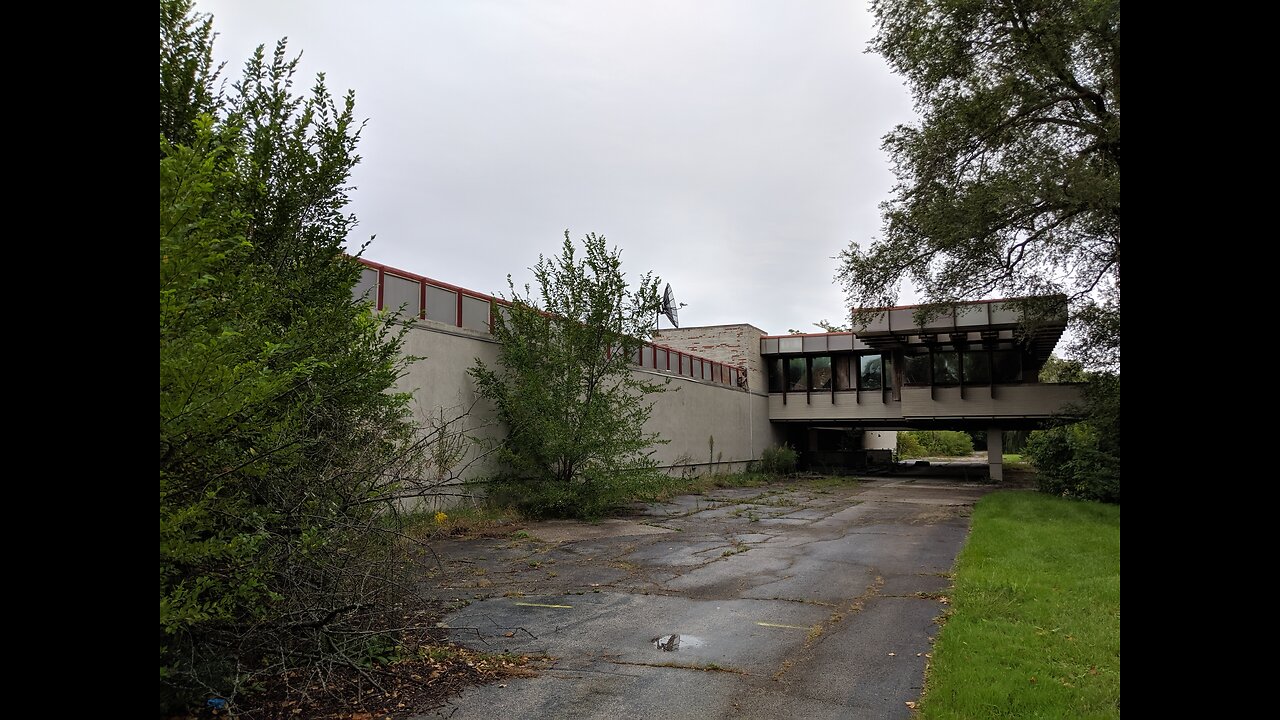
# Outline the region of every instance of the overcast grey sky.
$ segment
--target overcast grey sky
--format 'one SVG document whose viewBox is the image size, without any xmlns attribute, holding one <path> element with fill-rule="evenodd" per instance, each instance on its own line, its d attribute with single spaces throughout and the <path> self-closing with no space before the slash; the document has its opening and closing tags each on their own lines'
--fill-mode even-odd
<svg viewBox="0 0 1280 720">
<path fill-rule="evenodd" d="M 913 115 L 908 94 L 880 57 L 864 51 L 874 31 L 867 3 L 856 0 L 632 0 L 400 0 L 197 0 L 197 10 L 214 14 L 215 53 L 233 80 L 254 47 L 287 36 L 292 53 L 303 52 L 301 90 L 322 70 L 335 94 L 354 89 L 358 117 L 366 118 L 351 208 L 361 221 L 351 243 L 377 236 L 365 257 L 482 292 L 505 291 L 508 272 L 522 285 L 539 254 L 555 254 L 566 228 L 575 239 L 594 230 L 622 249 L 623 267 L 632 278 L 649 269 L 670 283 L 682 303 L 681 326 L 748 322 L 775 334 L 846 316 L 846 303 L 833 279 L 836 254 L 852 240 L 868 242 L 880 233 L 879 205 L 894 183 L 880 137 Z"/>
</svg>

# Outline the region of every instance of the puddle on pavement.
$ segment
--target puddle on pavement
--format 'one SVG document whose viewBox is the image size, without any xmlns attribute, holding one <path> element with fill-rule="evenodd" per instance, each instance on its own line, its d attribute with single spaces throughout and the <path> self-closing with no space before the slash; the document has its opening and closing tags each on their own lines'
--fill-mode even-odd
<svg viewBox="0 0 1280 720">
<path fill-rule="evenodd" d="M 701 647 L 705 645 L 705 641 L 699 637 L 679 634 L 672 634 L 653 638 L 650 642 L 659 650 L 669 652 L 677 651 L 683 648 L 688 648 Z"/>
</svg>

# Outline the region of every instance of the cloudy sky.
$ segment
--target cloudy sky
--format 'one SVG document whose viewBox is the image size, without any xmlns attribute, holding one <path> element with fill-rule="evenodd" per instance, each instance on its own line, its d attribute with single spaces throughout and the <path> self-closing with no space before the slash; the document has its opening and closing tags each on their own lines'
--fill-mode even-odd
<svg viewBox="0 0 1280 720">
<path fill-rule="evenodd" d="M 303 52 L 301 87 L 323 70 L 333 91 L 355 90 L 357 116 L 366 119 L 351 209 L 361 221 L 352 243 L 377 235 L 365 257 L 483 292 L 505 291 L 508 272 L 522 285 L 540 254 L 554 254 L 567 228 L 575 239 L 594 231 L 622 249 L 623 267 L 633 277 L 650 269 L 674 287 L 685 326 L 749 322 L 773 334 L 843 317 L 846 303 L 833 279 L 836 254 L 852 241 L 868 242 L 880 232 L 878 207 L 894 183 L 880 137 L 914 116 L 906 90 L 878 56 L 864 52 L 874 30 L 866 3 L 855 0 L 650 0 L 629 2 L 597 0 L 197 0 L 197 10 L 214 13 L 217 55 L 232 80 L 254 47 L 287 36 L 292 52 Z"/>
</svg>

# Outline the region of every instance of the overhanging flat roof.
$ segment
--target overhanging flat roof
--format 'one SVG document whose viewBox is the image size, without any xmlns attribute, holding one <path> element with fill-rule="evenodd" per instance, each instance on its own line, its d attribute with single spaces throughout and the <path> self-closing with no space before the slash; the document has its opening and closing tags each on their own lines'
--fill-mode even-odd
<svg viewBox="0 0 1280 720">
<path fill-rule="evenodd" d="M 996 343 L 1005 347 L 1017 342 L 1034 355 L 1047 359 L 1065 330 L 1067 319 L 1067 301 L 1065 296 L 987 300 L 947 304 L 900 306 L 855 312 L 870 318 L 855 332 L 839 333 L 814 333 L 765 336 L 762 340 L 762 354 L 889 349 L 913 345 L 984 344 Z"/>
</svg>

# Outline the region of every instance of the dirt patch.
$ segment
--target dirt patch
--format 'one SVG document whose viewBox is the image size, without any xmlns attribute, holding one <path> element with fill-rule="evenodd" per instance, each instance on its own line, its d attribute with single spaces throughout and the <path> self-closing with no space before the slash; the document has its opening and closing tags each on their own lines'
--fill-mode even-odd
<svg viewBox="0 0 1280 720">
<path fill-rule="evenodd" d="M 321 682 L 317 677 L 310 683 L 305 677 L 285 676 L 268 682 L 263 692 L 246 701 L 234 714 L 210 709 L 197 714 L 180 717 L 203 720 L 207 718 L 239 718 L 245 720 L 294 720 L 298 718 L 312 718 L 330 720 L 395 720 L 417 716 L 444 705 L 447 699 L 474 685 L 498 682 L 510 677 L 524 677 L 537 674 L 528 657 L 494 658 L 472 653 L 470 660 L 463 653 L 447 661 L 413 660 L 365 671 L 346 668 L 331 673 Z"/>
<path fill-rule="evenodd" d="M 940 523 L 953 518 L 972 516 L 972 505 L 954 505 L 952 506 L 937 506 L 918 514 L 909 520 L 910 525 L 924 525 Z"/>
<path fill-rule="evenodd" d="M 314 671 L 295 671 L 265 678 L 257 691 L 238 698 L 236 705 L 219 708 L 209 707 L 187 715 L 172 716 L 167 720 L 210 720 L 217 717 L 232 720 L 397 720 L 417 716 L 443 706 L 452 697 L 474 685 L 500 683 L 509 678 L 534 676 L 550 660 L 544 656 L 484 653 L 440 640 L 423 638 L 423 642 L 411 651 L 402 649 L 402 653 L 415 656 L 384 664 L 374 664 L 367 668 L 337 667 L 321 673 Z"/>
</svg>

